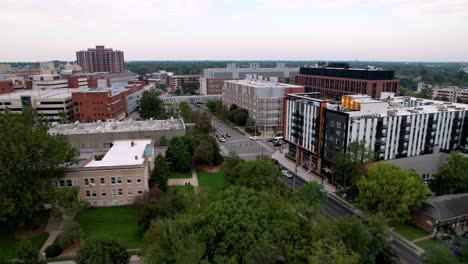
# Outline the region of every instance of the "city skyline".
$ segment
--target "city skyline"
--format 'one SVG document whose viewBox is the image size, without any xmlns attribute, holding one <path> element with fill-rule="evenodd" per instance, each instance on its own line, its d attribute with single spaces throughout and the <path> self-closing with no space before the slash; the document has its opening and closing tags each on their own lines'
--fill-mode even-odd
<svg viewBox="0 0 468 264">
<path fill-rule="evenodd" d="M 377 61 L 468 61 L 468 28 L 463 26 L 468 24 L 468 0 L 433 1 L 381 0 L 376 1 L 360 0 L 312 0 L 291 0 L 286 2 L 277 0 L 237 1 L 230 0 L 140 1 L 136 4 L 128 0 L 114 1 L 104 0 L 95 2 L 78 0 L 70 1 L 21 1 L 3 0 L 1 21 L 5 26 L 0 31 L 9 40 L 0 43 L 0 62 L 63 60 L 74 61 L 76 52 L 97 45 L 103 45 L 125 52 L 125 61 L 142 60 L 346 60 Z"/>
</svg>

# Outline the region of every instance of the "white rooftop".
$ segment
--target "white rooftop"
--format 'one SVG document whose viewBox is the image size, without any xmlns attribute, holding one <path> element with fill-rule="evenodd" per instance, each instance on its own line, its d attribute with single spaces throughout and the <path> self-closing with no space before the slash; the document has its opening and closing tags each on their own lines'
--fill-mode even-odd
<svg viewBox="0 0 468 264">
<path fill-rule="evenodd" d="M 85 165 L 84 167 L 94 167 L 115 166 L 119 166 L 138 165 L 142 164 L 145 160 L 144 155 L 146 147 L 152 143 L 152 139 L 137 139 L 133 140 L 124 140 L 114 141 L 113 145 L 100 161 L 93 160 Z"/>
<path fill-rule="evenodd" d="M 182 119 L 170 119 L 168 120 L 155 120 L 135 121 L 135 120 L 116 122 L 105 122 L 99 121 L 91 123 L 84 123 L 76 122 L 72 124 L 63 124 L 53 123 L 48 133 L 54 135 L 57 134 L 69 135 L 76 134 L 86 134 L 103 133 L 116 132 L 137 131 L 160 130 L 185 129 L 185 125 Z"/>
<path fill-rule="evenodd" d="M 261 87 L 276 88 L 300 88 L 303 86 L 289 84 L 281 83 L 280 83 L 276 81 L 263 80 L 253 79 L 244 79 L 240 80 L 230 80 L 225 82 L 229 82 L 234 83 L 245 85 L 247 86 L 261 88 Z"/>
<path fill-rule="evenodd" d="M 73 91 L 77 90 L 75 89 L 61 88 L 63 89 L 45 90 L 26 90 L 18 91 L 11 93 L 4 94 L 0 95 L 0 100 L 10 100 L 14 99 L 19 100 L 23 96 L 29 96 L 36 99 L 64 99 L 71 98 L 72 91 Z"/>
</svg>

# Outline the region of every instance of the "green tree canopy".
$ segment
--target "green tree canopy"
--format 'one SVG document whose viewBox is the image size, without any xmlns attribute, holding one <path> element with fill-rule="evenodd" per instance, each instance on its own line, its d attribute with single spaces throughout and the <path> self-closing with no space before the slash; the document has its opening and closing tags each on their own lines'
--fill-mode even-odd
<svg viewBox="0 0 468 264">
<path fill-rule="evenodd" d="M 53 181 L 64 176 L 64 165 L 74 161 L 78 154 L 77 150 L 72 147 L 64 136 L 53 136 L 48 134 L 48 125 L 44 122 L 30 109 L 24 109 L 22 114 L 15 114 L 8 111 L 0 115 L 0 132 L 2 139 L 0 146 L 0 221 L 13 221 L 18 226 L 30 221 L 36 212 L 43 209 L 44 204 L 51 203 L 54 197 L 50 194 L 54 189 Z"/>
<path fill-rule="evenodd" d="M 200 86 L 199 82 L 187 82 L 182 85 L 182 91 L 183 93 L 192 95 L 196 94 Z"/>
<path fill-rule="evenodd" d="M 164 191 L 166 191 L 167 187 L 170 170 L 166 160 L 161 154 L 158 154 L 155 159 L 154 164 L 154 168 L 150 176 L 150 185 L 152 186 L 155 184 Z"/>
<path fill-rule="evenodd" d="M 370 213 L 381 215 L 393 222 L 400 223 L 408 219 L 412 210 L 418 207 L 423 200 L 427 198 L 429 191 L 422 181 L 417 173 L 413 171 L 403 169 L 394 164 L 381 162 L 383 163 L 372 164 L 365 176 L 358 181 L 357 185 L 359 192 L 357 199 L 358 206 L 362 209 Z"/>
<path fill-rule="evenodd" d="M 175 137 L 170 140 L 168 148 L 166 151 L 166 159 L 171 162 L 173 169 L 177 170 L 182 172 L 190 170 L 192 167 L 192 157 L 193 151 L 192 142 L 192 138 L 188 136 L 182 136 L 180 137 Z"/>
<path fill-rule="evenodd" d="M 448 162 L 440 167 L 438 172 L 434 175 L 430 183 L 430 187 L 432 191 L 436 192 L 437 195 L 441 195 L 445 194 L 456 193 L 468 192 L 468 158 L 459 153 L 455 151 L 450 153 L 448 160 Z"/>
<path fill-rule="evenodd" d="M 76 261 L 79 264 L 125 264 L 129 263 L 130 257 L 125 247 L 118 242 L 114 240 L 93 240 L 87 241 L 83 247 L 77 252 Z"/>
<path fill-rule="evenodd" d="M 426 251 L 423 256 L 424 262 L 426 264 L 457 264 L 461 263 L 457 258 L 448 248 L 442 247 L 435 247 L 430 250 Z"/>
<path fill-rule="evenodd" d="M 208 114 L 207 112 L 198 110 L 196 111 L 191 112 L 190 117 L 190 121 L 194 123 L 195 123 L 195 129 L 196 133 L 199 133 L 206 134 L 210 132 L 212 127 L 211 124 L 211 118 Z"/>
<path fill-rule="evenodd" d="M 167 114 L 165 108 L 164 103 L 159 97 L 160 93 L 155 91 L 144 91 L 142 96 L 140 100 L 140 116 L 147 119 L 151 118 L 156 119 L 165 119 L 167 118 Z"/>
<path fill-rule="evenodd" d="M 279 190 L 279 185 L 278 178 L 281 177 L 281 173 L 276 166 L 270 159 L 265 157 L 263 158 L 258 157 L 255 161 L 250 161 L 243 163 L 236 180 L 234 184 L 257 190 Z"/>
<path fill-rule="evenodd" d="M 184 119 L 185 122 L 188 122 L 190 118 L 192 110 L 191 109 L 190 105 L 186 102 L 181 102 L 179 105 L 180 116 Z"/>
</svg>

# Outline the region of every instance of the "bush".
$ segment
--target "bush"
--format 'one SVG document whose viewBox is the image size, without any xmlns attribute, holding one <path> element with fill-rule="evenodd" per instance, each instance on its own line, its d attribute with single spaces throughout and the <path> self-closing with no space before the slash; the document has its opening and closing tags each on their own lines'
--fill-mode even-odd
<svg viewBox="0 0 468 264">
<path fill-rule="evenodd" d="M 261 134 L 261 132 L 257 129 L 254 127 L 249 127 L 245 128 L 245 131 L 251 135 L 253 135 L 260 136 Z"/>
<path fill-rule="evenodd" d="M 77 252 L 76 261 L 79 264 L 99 263 L 100 264 L 125 264 L 129 263 L 130 257 L 125 247 L 118 242 L 114 240 L 95 240 L 87 241 L 83 247 Z"/>
<path fill-rule="evenodd" d="M 59 256 L 62 251 L 63 250 L 61 246 L 56 243 L 55 242 L 49 246 L 45 249 L 45 254 L 47 258 L 53 258 Z"/>
</svg>

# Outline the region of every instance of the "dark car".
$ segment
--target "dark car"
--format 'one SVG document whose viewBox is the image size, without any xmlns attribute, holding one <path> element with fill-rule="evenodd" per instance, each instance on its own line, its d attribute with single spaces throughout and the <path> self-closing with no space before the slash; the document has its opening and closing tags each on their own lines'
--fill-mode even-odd
<svg viewBox="0 0 468 264">
<path fill-rule="evenodd" d="M 226 138 L 230 138 L 231 136 L 228 134 L 225 135 Z"/>
</svg>

